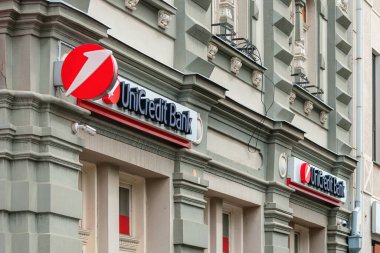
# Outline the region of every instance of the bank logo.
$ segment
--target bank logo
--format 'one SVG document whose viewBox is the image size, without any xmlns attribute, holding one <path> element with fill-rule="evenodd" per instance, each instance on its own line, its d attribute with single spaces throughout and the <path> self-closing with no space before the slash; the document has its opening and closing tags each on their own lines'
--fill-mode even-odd
<svg viewBox="0 0 380 253">
<path fill-rule="evenodd" d="M 96 99 L 103 98 L 110 103 L 116 103 L 113 101 L 118 100 L 114 97 L 120 94 L 120 88 L 117 81 L 117 75 L 118 67 L 115 59 L 113 56 L 111 51 L 95 44 L 85 44 L 73 49 L 66 58 L 63 64 L 61 73 L 62 83 L 66 90 L 66 96 L 71 95 L 79 99 Z"/>
<path fill-rule="evenodd" d="M 310 182 L 311 178 L 311 169 L 310 164 L 306 163 L 302 163 L 300 167 L 300 178 L 302 183 L 307 184 Z"/>
</svg>

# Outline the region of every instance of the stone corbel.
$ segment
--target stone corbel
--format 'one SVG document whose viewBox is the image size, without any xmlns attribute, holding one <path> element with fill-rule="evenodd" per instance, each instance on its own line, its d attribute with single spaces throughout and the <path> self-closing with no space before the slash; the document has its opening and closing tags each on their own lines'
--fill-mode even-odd
<svg viewBox="0 0 380 253">
<path fill-rule="evenodd" d="M 90 235 L 90 231 L 82 228 L 80 226 L 79 231 L 79 238 L 82 242 L 83 245 L 87 245 Z"/>
<path fill-rule="evenodd" d="M 216 44 L 212 42 L 209 42 L 208 46 L 207 57 L 211 60 L 213 60 L 214 59 L 217 52 L 218 52 L 218 48 Z"/>
<path fill-rule="evenodd" d="M 336 4 L 343 12 L 347 13 L 348 9 L 348 0 L 337 0 Z"/>
<path fill-rule="evenodd" d="M 252 84 L 257 88 L 261 86 L 262 82 L 262 75 L 263 75 L 260 71 L 256 70 L 255 69 L 252 73 Z"/>
<path fill-rule="evenodd" d="M 230 68 L 231 72 L 235 74 L 235 75 L 239 74 L 239 71 L 242 66 L 242 60 L 237 57 L 232 57 L 230 63 Z"/>
<path fill-rule="evenodd" d="M 139 0 L 125 0 L 125 5 L 128 9 L 132 11 L 136 10 L 136 7 L 139 2 Z"/>
<path fill-rule="evenodd" d="M 294 104 L 296 98 L 296 94 L 293 92 L 290 93 L 289 102 L 290 104 Z"/>
<path fill-rule="evenodd" d="M 168 27 L 170 20 L 170 13 L 164 10 L 159 10 L 158 13 L 158 26 L 161 28 L 166 30 Z"/>
<path fill-rule="evenodd" d="M 306 115 L 310 115 L 310 114 L 313 109 L 313 103 L 310 101 L 308 100 L 304 102 L 304 112 Z"/>
<path fill-rule="evenodd" d="M 323 111 L 321 111 L 320 114 L 320 121 L 323 125 L 324 124 L 327 122 L 328 114 L 327 112 Z"/>
</svg>

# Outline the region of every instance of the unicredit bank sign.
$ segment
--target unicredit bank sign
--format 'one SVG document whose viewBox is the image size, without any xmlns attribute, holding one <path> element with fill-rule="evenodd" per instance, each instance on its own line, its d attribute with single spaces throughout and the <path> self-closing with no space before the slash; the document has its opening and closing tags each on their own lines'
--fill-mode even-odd
<svg viewBox="0 0 380 253">
<path fill-rule="evenodd" d="M 305 193 L 328 202 L 332 204 L 337 205 L 346 201 L 346 181 L 327 172 L 317 167 L 299 159 L 295 157 L 291 157 L 289 160 L 289 176 L 287 182 L 288 186 Z"/>
<path fill-rule="evenodd" d="M 190 147 L 192 141 L 196 141 L 197 131 L 197 113 L 190 109 L 133 82 L 120 77 L 117 73 L 118 69 L 116 61 L 113 56 L 111 51 L 105 49 L 98 45 L 90 44 L 86 44 L 78 47 L 72 50 L 63 63 L 61 73 L 62 83 L 66 90 L 66 96 L 70 95 L 79 99 L 77 104 L 93 112 L 112 119 L 133 128 L 146 132 L 155 136 L 185 147 Z"/>
</svg>

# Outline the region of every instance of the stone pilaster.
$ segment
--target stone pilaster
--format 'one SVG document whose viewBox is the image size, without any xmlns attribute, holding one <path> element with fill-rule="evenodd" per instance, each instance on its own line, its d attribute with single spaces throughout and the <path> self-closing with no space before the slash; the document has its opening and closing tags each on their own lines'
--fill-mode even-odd
<svg viewBox="0 0 380 253">
<path fill-rule="evenodd" d="M 346 210 L 341 209 L 335 208 L 330 211 L 328 217 L 327 240 L 327 247 L 328 253 L 337 253 L 348 252 L 348 246 L 347 239 L 350 233 L 350 229 L 346 226 L 348 226 L 350 212 Z"/>
<path fill-rule="evenodd" d="M 264 247 L 265 253 L 289 253 L 288 237 L 290 233 L 291 229 L 289 222 L 292 218 L 292 210 L 289 206 L 289 200 L 292 190 L 280 184 L 276 183 L 270 183 L 267 190 L 266 198 L 266 202 L 264 206 L 264 222 L 265 242 Z"/>
<path fill-rule="evenodd" d="M 62 253 L 66 252 L 81 253 L 82 245 L 78 235 L 78 222 L 82 215 L 82 195 L 78 188 L 78 177 L 81 166 L 79 162 L 79 154 L 82 150 L 83 143 L 77 136 L 73 135 L 71 128 L 72 123 L 87 115 L 87 111 L 48 95 L 40 95 L 32 92 L 20 91 L 0 90 L 0 248 L 0 252 L 5 253 L 27 252 L 32 253 Z"/>
<path fill-rule="evenodd" d="M 119 229 L 118 231 L 119 223 L 119 169 L 109 164 L 102 164 L 98 166 L 97 171 L 98 187 L 97 185 L 98 192 L 97 196 L 98 212 L 98 227 L 97 244 L 99 252 L 119 252 Z"/>
<path fill-rule="evenodd" d="M 208 227 L 204 223 L 204 211 L 206 203 L 204 199 L 204 193 L 207 191 L 208 181 L 203 179 L 203 170 L 206 163 L 209 158 L 201 154 L 191 150 L 181 150 L 178 155 L 175 168 L 175 172 L 173 173 L 174 199 L 174 226 L 173 230 L 174 236 L 173 238 L 175 251 L 176 253 L 195 252 L 204 252 L 204 249 L 208 247 Z"/>
</svg>

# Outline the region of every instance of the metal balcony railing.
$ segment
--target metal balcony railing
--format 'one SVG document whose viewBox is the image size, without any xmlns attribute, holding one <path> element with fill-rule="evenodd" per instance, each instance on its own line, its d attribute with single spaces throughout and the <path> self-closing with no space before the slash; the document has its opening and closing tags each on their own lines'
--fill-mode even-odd
<svg viewBox="0 0 380 253">
<path fill-rule="evenodd" d="M 311 85 L 310 82 L 307 77 L 304 73 L 293 73 L 295 74 L 291 74 L 291 76 L 295 77 L 296 81 L 295 80 L 294 84 L 299 86 L 306 90 L 307 91 L 312 95 L 316 97 L 321 100 L 322 100 L 322 96 L 324 93 L 323 89 L 322 89 L 315 85 Z"/>
<path fill-rule="evenodd" d="M 234 30 L 232 25 L 228 23 L 216 23 L 211 25 L 213 26 L 211 27 L 217 27 L 220 29 L 219 30 L 215 35 L 224 41 L 232 47 L 236 49 L 261 66 L 262 66 L 262 63 L 260 54 L 256 46 L 252 44 L 252 42 L 245 38 L 235 38 L 236 34 Z"/>
</svg>

